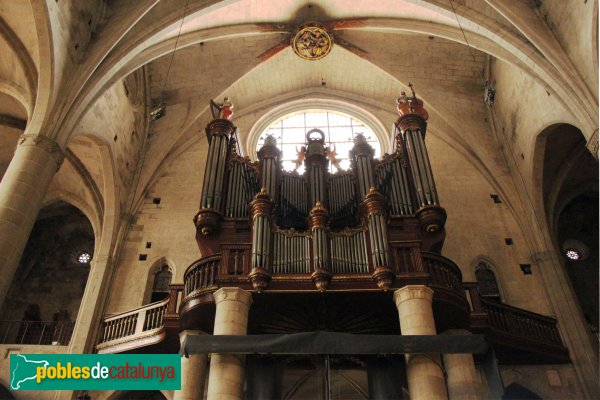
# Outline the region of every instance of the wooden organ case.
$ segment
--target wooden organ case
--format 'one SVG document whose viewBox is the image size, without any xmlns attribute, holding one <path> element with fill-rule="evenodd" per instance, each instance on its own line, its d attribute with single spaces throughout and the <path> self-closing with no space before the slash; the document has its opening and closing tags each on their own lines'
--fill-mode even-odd
<svg viewBox="0 0 600 400">
<path fill-rule="evenodd" d="M 304 160 L 305 173 L 283 171 L 280 151 L 274 138 L 269 135 L 259 150 L 256 163 L 239 155 L 236 128 L 230 120 L 216 118 L 206 126 L 209 148 L 199 211 L 194 218 L 197 242 L 203 258 L 189 267 L 185 274 L 184 298 L 181 310 L 182 326 L 198 326 L 196 315 L 202 314 L 205 321 L 211 315 L 199 312 L 211 302 L 211 293 L 220 287 L 234 286 L 264 294 L 318 293 L 385 293 L 408 284 L 428 284 L 443 288 L 436 292 L 436 306 L 446 310 L 440 320 L 461 326 L 467 326 L 469 313 L 460 271 L 452 261 L 440 255 L 445 236 L 446 213 L 440 205 L 425 143 L 427 112 L 413 91 L 412 98 L 404 94 L 397 101 L 398 119 L 394 125 L 392 154 L 385 154 L 381 160 L 374 159 L 374 151 L 363 135 L 356 135 L 351 153 L 351 169 L 330 173 L 325 134 L 316 128 L 306 133 Z M 201 322 L 202 328 L 210 330 L 209 322 Z M 397 316 L 390 319 L 390 323 L 397 327 Z"/>
</svg>

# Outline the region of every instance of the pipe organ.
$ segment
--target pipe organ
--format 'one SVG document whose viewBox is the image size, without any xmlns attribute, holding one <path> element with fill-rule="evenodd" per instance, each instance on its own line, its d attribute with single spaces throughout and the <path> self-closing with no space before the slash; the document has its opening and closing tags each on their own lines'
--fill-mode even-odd
<svg viewBox="0 0 600 400">
<path fill-rule="evenodd" d="M 356 135 L 350 152 L 351 166 L 347 171 L 330 172 L 325 134 L 317 128 L 307 132 L 303 150 L 305 171 L 301 174 L 282 170 L 281 153 L 273 136 L 268 136 L 258 153 L 258 162 L 237 155 L 236 127 L 229 120 L 215 119 L 206 127 L 209 149 L 199 212 L 195 218 L 198 242 L 203 253 L 219 253 L 219 244 L 228 242 L 228 232 L 233 232 L 251 244 L 249 280 L 257 291 L 267 288 L 271 280 L 282 275 L 308 275 L 319 290 L 327 290 L 331 280 L 348 274 L 370 276 L 379 288 L 386 290 L 391 286 L 397 273 L 402 273 L 396 251 L 404 241 L 420 244 L 422 251 L 437 251 L 443 243 L 446 214 L 440 205 L 425 143 L 427 113 L 413 91 L 410 98 L 403 93 L 397 100 L 397 109 L 400 116 L 393 127 L 394 145 L 391 154 L 384 155 L 381 160 L 374 159 L 374 151 L 362 134 Z"/>
</svg>

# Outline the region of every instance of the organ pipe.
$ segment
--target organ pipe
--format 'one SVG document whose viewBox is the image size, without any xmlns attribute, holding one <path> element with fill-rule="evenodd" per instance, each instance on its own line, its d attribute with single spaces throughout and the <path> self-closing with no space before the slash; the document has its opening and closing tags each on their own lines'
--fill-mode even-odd
<svg viewBox="0 0 600 400">
<path fill-rule="evenodd" d="M 407 96 L 403 91 L 397 102 L 397 108 L 400 116 L 396 124 L 397 129 L 401 132 L 401 140 L 396 140 L 402 147 L 402 151 L 409 161 L 411 177 L 415 188 L 419 208 L 415 213 L 425 231 L 431 233 L 441 230 L 445 224 L 446 216 L 444 209 L 440 207 L 430 162 L 424 141 L 428 116 L 427 112 L 423 106 L 423 101 L 417 98 L 410 84 L 412 92 L 412 97 Z"/>
<path fill-rule="evenodd" d="M 354 140 L 354 146 L 351 151 L 352 162 L 356 178 L 359 197 L 361 201 L 365 198 L 370 188 L 374 186 L 373 163 L 374 149 L 367 143 L 367 139 L 361 134 L 357 134 Z"/>
<path fill-rule="evenodd" d="M 260 184 L 274 200 L 276 197 L 276 191 L 279 167 L 279 161 L 281 156 L 281 152 L 277 147 L 276 139 L 272 135 L 268 135 L 264 144 L 258 152 L 258 156 L 260 163 Z"/>
<path fill-rule="evenodd" d="M 270 262 L 271 240 L 272 236 L 271 227 L 271 214 L 274 204 L 271 199 L 265 188 L 262 188 L 251 203 L 252 221 L 252 255 L 251 259 L 252 263 L 252 270 L 249 277 L 254 289 L 260 292 L 267 286 L 271 278 L 270 271 Z"/>
<path fill-rule="evenodd" d="M 313 262 L 314 270 L 311 276 L 316 286 L 320 291 L 324 291 L 327 287 L 331 278 L 331 275 L 328 270 L 328 257 L 327 234 L 326 230 L 328 219 L 328 213 L 321 203 L 317 202 L 310 212 L 310 224 L 312 237 L 313 251 Z"/>
<path fill-rule="evenodd" d="M 220 228 L 220 222 L 223 216 L 223 195 L 225 183 L 225 175 L 226 165 L 229 159 L 230 145 L 233 141 L 232 136 L 235 132 L 236 128 L 229 120 L 223 119 L 215 119 L 209 123 L 206 128 L 206 132 L 209 143 L 207 162 L 205 170 L 200 203 L 200 209 L 194 218 L 194 222 L 199 233 L 203 235 L 209 235 Z"/>
<path fill-rule="evenodd" d="M 370 237 L 374 269 L 373 278 L 378 286 L 384 290 L 388 290 L 395 276 L 389 267 L 388 263 L 387 232 L 387 227 L 385 219 L 385 208 L 383 195 L 377 191 L 374 187 L 371 187 L 363 203 L 367 213 L 367 224 Z"/>
</svg>

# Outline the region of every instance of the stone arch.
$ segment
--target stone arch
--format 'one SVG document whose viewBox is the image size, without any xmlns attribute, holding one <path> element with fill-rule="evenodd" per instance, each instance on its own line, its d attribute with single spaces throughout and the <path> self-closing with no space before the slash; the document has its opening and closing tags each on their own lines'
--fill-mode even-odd
<svg viewBox="0 0 600 400">
<path fill-rule="evenodd" d="M 246 152 L 251 158 L 255 159 L 255 150 L 259 139 L 259 135 L 271 124 L 278 119 L 296 111 L 300 112 L 310 109 L 320 109 L 341 112 L 355 118 L 359 119 L 371 128 L 375 134 L 381 146 L 382 154 L 391 146 L 388 133 L 381 121 L 370 112 L 363 108 L 349 102 L 338 99 L 325 98 L 321 97 L 309 97 L 288 101 L 272 108 L 255 121 L 248 134 L 246 140 Z"/>
<path fill-rule="evenodd" d="M 148 304 L 152 302 L 153 294 L 155 287 L 156 279 L 158 274 L 162 272 L 169 272 L 171 275 L 171 284 L 175 275 L 175 266 L 172 260 L 165 256 L 161 256 L 156 259 L 152 262 L 147 274 L 147 279 L 143 299 L 143 304 Z M 159 301 L 155 299 L 154 301 Z"/>
<path fill-rule="evenodd" d="M 533 149 L 532 167 L 533 199 L 535 209 L 542 214 L 544 218 L 538 218 L 539 222 L 545 225 L 550 236 L 556 236 L 556 223 L 562 208 L 571 200 L 590 188 L 588 183 L 593 180 L 597 187 L 598 175 L 598 163 L 589 152 L 586 147 L 586 139 L 584 134 L 577 126 L 567 123 L 556 123 L 546 126 L 535 138 L 535 143 Z"/>
<path fill-rule="evenodd" d="M 72 332 L 78 317 L 91 269 L 91 261 L 94 257 L 97 240 L 91 221 L 81 209 L 69 202 L 57 200 L 42 208 L 33 227 L 0 312 L 4 319 L 17 321 L 9 335 L 8 343 L 35 344 L 49 345 L 54 344 L 67 345 L 70 341 Z"/>
<path fill-rule="evenodd" d="M 81 198 L 75 194 L 59 190 L 48 192 L 45 198 L 41 208 L 42 209 L 60 201 L 70 204 L 78 209 L 87 217 L 91 224 L 93 229 L 96 243 L 95 246 L 96 248 L 100 242 L 101 233 L 102 231 L 101 216 L 97 215 L 93 207 L 91 206 Z"/>
</svg>

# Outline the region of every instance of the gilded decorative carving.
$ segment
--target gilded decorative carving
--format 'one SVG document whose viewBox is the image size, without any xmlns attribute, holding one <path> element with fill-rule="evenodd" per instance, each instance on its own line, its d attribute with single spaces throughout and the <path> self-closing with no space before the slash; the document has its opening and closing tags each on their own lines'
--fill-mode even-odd
<svg viewBox="0 0 600 400">
<path fill-rule="evenodd" d="M 427 205 L 429 206 L 424 206 L 417 210 L 415 214 L 419 220 L 424 230 L 428 233 L 434 233 L 440 231 L 444 227 L 447 216 L 445 210 L 441 207 L 437 205 Z"/>
<path fill-rule="evenodd" d="M 212 209 L 203 208 L 194 216 L 193 221 L 195 225 L 198 232 L 205 236 L 210 235 L 218 230 L 220 226 L 221 221 L 223 217 L 222 214 Z"/>
<path fill-rule="evenodd" d="M 385 215 L 385 200 L 384 196 L 380 193 L 373 187 L 371 187 L 363 203 L 367 209 L 367 213 L 369 216 L 373 214 L 378 214 Z"/>
<path fill-rule="evenodd" d="M 376 283 L 379 288 L 385 291 L 389 290 L 394 279 L 395 275 L 389 267 L 385 266 L 377 266 L 372 276 L 373 279 Z"/>
<path fill-rule="evenodd" d="M 42 135 L 26 134 L 22 134 L 18 142 L 18 146 L 35 146 L 49 153 L 54 159 L 57 165 L 56 170 L 58 171 L 64 160 L 65 156 L 64 152 L 57 143 L 53 140 L 47 137 Z"/>
<path fill-rule="evenodd" d="M 322 206 L 321 202 L 317 202 L 315 206 L 311 209 L 309 218 L 309 222 L 312 230 L 317 229 L 324 229 L 327 224 L 329 216 L 328 211 Z"/>
<path fill-rule="evenodd" d="M 417 98 L 412 83 L 408 83 L 412 93 L 411 97 L 407 96 L 405 92 L 401 92 L 401 96 L 396 99 L 396 107 L 400 117 L 396 123 L 402 132 L 409 130 L 420 130 L 424 132 L 426 128 L 426 122 L 428 118 L 428 112 L 425 110 L 423 101 Z"/>
<path fill-rule="evenodd" d="M 274 204 L 271 198 L 266 189 L 267 188 L 262 187 L 260 192 L 256 194 L 254 198 L 250 204 L 252 217 L 253 221 L 257 216 L 270 216 Z"/>
<path fill-rule="evenodd" d="M 329 283 L 331 279 L 331 274 L 327 270 L 320 268 L 316 268 L 314 272 L 311 274 L 311 278 L 317 289 L 322 292 L 326 290 Z"/>
<path fill-rule="evenodd" d="M 263 268 L 258 267 L 254 267 L 249 275 L 249 279 L 254 289 L 260 294 L 268 285 L 271 279 L 271 276 L 268 271 Z"/>
<path fill-rule="evenodd" d="M 291 39 L 291 44 L 292 48 L 297 55 L 303 59 L 308 60 L 318 60 L 324 58 L 331 51 L 334 42 L 331 34 L 325 29 L 323 25 L 313 22 L 312 22 L 301 25 Z"/>
</svg>

